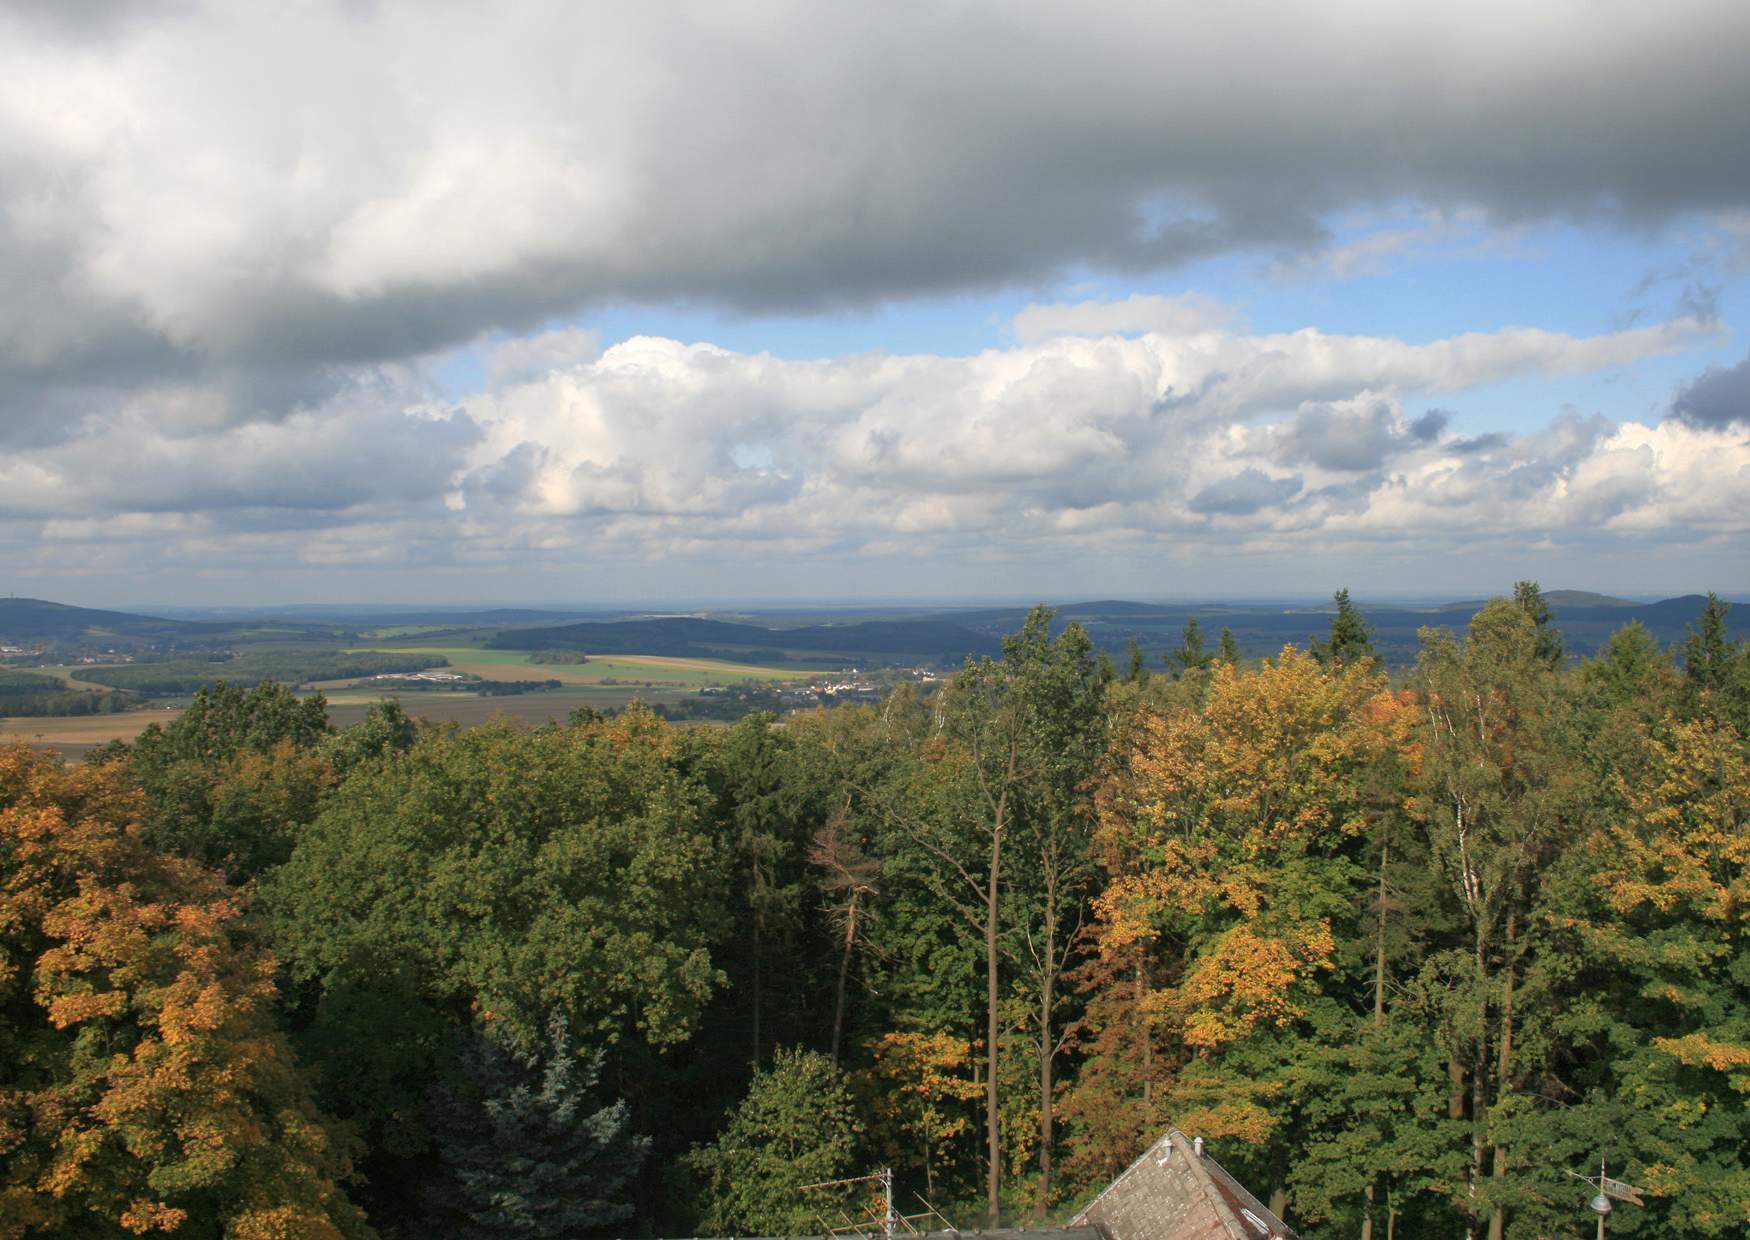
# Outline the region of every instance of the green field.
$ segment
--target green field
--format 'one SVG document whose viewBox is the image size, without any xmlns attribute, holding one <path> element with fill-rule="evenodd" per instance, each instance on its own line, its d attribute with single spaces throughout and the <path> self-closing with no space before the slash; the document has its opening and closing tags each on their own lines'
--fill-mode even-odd
<svg viewBox="0 0 1750 1240">
<path fill-rule="evenodd" d="M 693 690 L 709 687 L 725 687 L 752 681 L 797 680 L 820 674 L 813 669 L 769 668 L 704 659 L 635 655 L 591 656 L 586 664 L 533 663 L 528 652 L 457 646 L 396 645 L 381 647 L 360 647 L 351 652 L 372 652 L 441 655 L 448 659 L 451 669 L 486 679 L 507 680 L 559 680 L 568 686 L 636 687 Z M 605 680 L 619 683 L 602 686 Z"/>
</svg>

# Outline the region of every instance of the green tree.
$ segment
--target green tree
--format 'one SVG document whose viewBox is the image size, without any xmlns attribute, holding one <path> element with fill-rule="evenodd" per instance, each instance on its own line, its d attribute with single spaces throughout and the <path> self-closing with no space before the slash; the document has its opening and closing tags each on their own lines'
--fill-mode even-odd
<svg viewBox="0 0 1750 1240">
<path fill-rule="evenodd" d="M 1549 667 L 1556 668 L 1561 665 L 1564 655 L 1564 643 L 1560 631 L 1554 627 L 1554 614 L 1536 582 L 1524 580 L 1515 583 L 1513 599 L 1531 620 L 1535 629 L 1535 644 L 1537 657 Z"/>
<path fill-rule="evenodd" d="M 1347 589 L 1339 589 L 1333 597 L 1337 610 L 1331 622 L 1328 640 L 1312 642 L 1311 653 L 1321 662 L 1352 663 L 1364 658 L 1375 657 L 1371 642 L 1371 629 L 1360 611 L 1351 601 Z"/>
<path fill-rule="evenodd" d="M 359 1127 L 377 1158 L 367 1169 L 385 1209 L 403 1209 L 396 1186 L 413 1179 L 431 1136 L 422 1100 L 452 1030 L 487 1020 L 524 1045 L 537 1038 L 553 1010 L 608 1054 L 617 1089 L 637 1108 L 663 1102 L 661 1059 L 699 1030 L 707 1003 L 726 981 L 711 954 L 728 930 L 729 849 L 710 829 L 706 793 L 683 767 L 675 735 L 646 711 L 633 709 L 612 721 L 523 732 L 501 723 L 458 733 L 431 730 L 397 759 L 362 764 L 330 795 L 287 862 L 263 881 L 262 900 L 298 999 L 291 1018 L 302 1050 L 323 1074 L 323 1104 Z"/>
<path fill-rule="evenodd" d="M 323 755 L 341 779 L 365 761 L 408 750 L 414 744 L 418 728 L 397 700 L 390 699 L 370 704 L 361 720 L 329 737 L 322 748 Z"/>
<path fill-rule="evenodd" d="M 1239 645 L 1230 628 L 1224 625 L 1221 631 L 1219 645 L 1216 660 L 1231 665 L 1239 665 L 1243 660 L 1243 656 Z"/>
<path fill-rule="evenodd" d="M 1086 874 L 1087 805 L 1078 794 L 1103 746 L 1103 700 L 1106 682 L 1085 630 L 1074 624 L 1053 639 L 1050 609 L 1034 607 L 1019 633 L 1005 637 L 1002 660 L 972 660 L 943 694 L 941 736 L 927 747 L 907 803 L 890 807 L 890 817 L 913 847 L 922 877 L 945 909 L 982 938 L 985 991 L 987 1211 L 993 1226 L 1000 1218 L 1002 1169 L 1002 1067 L 1005 930 L 1009 928 L 1030 944 L 1027 972 L 1037 1006 L 1042 1178 L 1048 1180 L 1054 1060 L 1061 1049 L 1057 982 L 1066 967 L 1069 941 L 1065 920 L 1075 915 Z"/>
<path fill-rule="evenodd" d="M 792 755 L 793 741 L 774 727 L 775 719 L 769 712 L 753 712 L 723 732 L 707 757 L 708 778 L 718 795 L 717 815 L 732 831 L 741 879 L 738 918 L 744 923 L 736 939 L 746 944 L 745 977 L 737 979 L 738 968 L 731 973 L 732 981 L 745 990 L 749 1012 L 750 1061 L 756 1065 L 762 1060 L 767 1039 L 764 1029 L 769 960 L 774 948 L 792 944 L 800 921 L 804 862 L 814 811 Z M 779 982 L 795 987 L 797 962 L 785 960 Z"/>
<path fill-rule="evenodd" d="M 1531 615 L 1514 600 L 1496 599 L 1476 614 L 1462 649 L 1447 636 L 1425 629 L 1417 676 L 1425 714 L 1421 738 L 1425 789 L 1421 808 L 1435 859 L 1465 927 L 1464 943 L 1430 959 L 1428 968 L 1447 971 L 1454 994 L 1443 1036 L 1452 1054 L 1453 1110 L 1467 1079 L 1472 1161 L 1458 1204 L 1473 1233 L 1486 1221 L 1491 1240 L 1504 1234 L 1505 1203 L 1512 1194 L 1506 1147 L 1495 1127 L 1497 1108 L 1508 1109 L 1525 1072 L 1514 1043 L 1524 1016 L 1524 997 L 1518 993 L 1536 946 L 1526 936 L 1538 928 L 1530 916 L 1538 876 L 1562 841 L 1573 814 L 1578 772 L 1561 744 L 1559 688 Z"/>
<path fill-rule="evenodd" d="M 1125 678 L 1127 683 L 1137 684 L 1147 680 L 1148 674 L 1146 656 L 1136 638 L 1131 637 L 1127 645 L 1127 668 Z"/>
<path fill-rule="evenodd" d="M 1201 628 L 1195 615 L 1191 615 L 1187 620 L 1182 633 L 1180 646 L 1165 656 L 1165 661 L 1170 668 L 1176 669 L 1174 675 L 1180 679 L 1192 672 L 1206 668 L 1213 660 L 1206 650 Z"/>
<path fill-rule="evenodd" d="M 523 1240 L 563 1240 L 597 1234 L 607 1225 L 628 1220 L 633 1208 L 624 1198 L 626 1187 L 650 1147 L 648 1139 L 631 1135 L 624 1101 L 598 1108 L 592 1100 L 602 1057 L 579 1057 L 572 1046 L 563 1017 L 555 1014 L 548 1026 L 546 1042 L 537 1049 L 509 1049 L 485 1031 L 475 1031 L 461 1060 L 459 1081 L 434 1090 L 433 1109 L 441 1173 L 426 1188 L 428 1234 Z"/>
<path fill-rule="evenodd" d="M 701 1225 L 711 1235 L 809 1235 L 821 1230 L 819 1218 L 848 1195 L 819 1190 L 805 1193 L 804 1186 L 840 1179 L 853 1173 L 861 1128 L 844 1078 L 824 1054 L 796 1049 L 779 1049 L 769 1069 L 756 1072 L 745 1099 L 734 1110 L 716 1142 L 693 1151 L 685 1162 L 703 1188 L 706 1206 Z"/>
</svg>

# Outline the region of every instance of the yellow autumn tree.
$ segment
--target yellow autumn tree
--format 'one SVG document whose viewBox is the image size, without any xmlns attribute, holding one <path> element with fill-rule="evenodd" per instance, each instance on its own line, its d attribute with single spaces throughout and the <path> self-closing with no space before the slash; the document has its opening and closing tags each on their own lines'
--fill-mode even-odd
<svg viewBox="0 0 1750 1240">
<path fill-rule="evenodd" d="M 893 1032 L 869 1043 L 872 1066 L 856 1078 L 856 1087 L 870 1107 L 874 1122 L 871 1136 L 883 1155 L 899 1166 L 920 1166 L 925 1173 L 926 1196 L 933 1195 L 936 1173 L 950 1161 L 952 1143 L 971 1129 L 971 1102 L 983 1094 L 983 1086 L 972 1076 L 976 1060 L 972 1043 L 945 1033 Z"/>
<path fill-rule="evenodd" d="M 1101 955 L 1123 965 L 1137 993 L 1135 1011 L 1179 1066 L 1168 1100 L 1175 1119 L 1209 1136 L 1232 1135 L 1262 1143 L 1279 1123 L 1270 1099 L 1281 1089 L 1280 1057 L 1229 1072 L 1224 1065 L 1258 1035 L 1289 1029 L 1303 1018 L 1335 956 L 1334 921 L 1355 917 L 1368 884 L 1369 771 L 1401 752 L 1410 713 L 1370 662 L 1326 666 L 1291 646 L 1252 672 L 1221 663 L 1212 668 L 1203 709 L 1143 715 L 1130 730 L 1100 797 L 1098 844 L 1111 881 L 1097 903 L 1096 941 Z"/>
<path fill-rule="evenodd" d="M 153 852 L 140 840 L 141 799 L 118 764 L 69 770 L 19 744 L 0 748 L 0 1238 L 154 1232 L 258 1240 L 312 1240 L 371 1234 L 339 1189 L 348 1161 L 316 1111 L 287 1045 L 273 1024 L 275 962 L 242 931 L 240 895 L 213 872 Z"/>
</svg>

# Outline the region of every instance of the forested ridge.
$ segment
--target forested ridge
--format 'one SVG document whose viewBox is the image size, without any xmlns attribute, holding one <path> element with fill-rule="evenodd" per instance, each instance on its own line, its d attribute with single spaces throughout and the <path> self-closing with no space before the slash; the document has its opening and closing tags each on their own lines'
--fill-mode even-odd
<svg viewBox="0 0 1750 1240">
<path fill-rule="evenodd" d="M 1566 1173 L 1608 1167 L 1648 1193 L 1610 1218 L 1612 1236 L 1735 1237 L 1750 1231 L 1750 656 L 1715 598 L 1675 650 L 1630 624 L 1587 661 L 1567 659 L 1546 599 L 1526 582 L 1455 632 L 1425 630 L 1415 667 L 1392 676 L 1373 658 L 1367 620 L 1342 592 L 1326 638 L 1257 662 L 1190 623 L 1176 648 L 1110 663 L 1076 624 L 1056 632 L 1045 610 L 937 690 L 907 682 L 878 704 L 675 729 L 642 708 L 537 729 L 418 726 L 391 702 L 344 731 L 277 683 L 204 689 L 183 716 L 71 769 L 22 746 L 0 747 L 0 1236 L 338 1237 L 805 1234 L 854 1201 L 802 1186 L 892 1166 L 906 1203 L 920 1195 L 960 1226 L 1065 1219 L 1171 1123 L 1194 1135 L 1307 1237 L 1589 1237 L 1588 1189 Z"/>
</svg>

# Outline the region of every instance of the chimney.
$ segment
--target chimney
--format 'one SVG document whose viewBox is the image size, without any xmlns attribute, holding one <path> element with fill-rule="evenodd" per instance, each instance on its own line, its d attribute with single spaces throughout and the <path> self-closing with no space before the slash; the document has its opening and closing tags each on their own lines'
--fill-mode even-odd
<svg viewBox="0 0 1750 1240">
<path fill-rule="evenodd" d="M 1204 1142 L 1202 1137 L 1198 1136 L 1193 1139 L 1193 1151 L 1195 1156 L 1201 1158 L 1203 1153 L 1203 1148 Z"/>
</svg>

